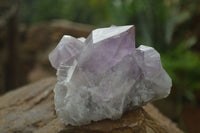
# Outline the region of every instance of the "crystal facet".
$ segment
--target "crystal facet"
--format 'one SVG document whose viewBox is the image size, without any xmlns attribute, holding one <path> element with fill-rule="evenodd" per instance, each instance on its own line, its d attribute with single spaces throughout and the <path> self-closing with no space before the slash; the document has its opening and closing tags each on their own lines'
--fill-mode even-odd
<svg viewBox="0 0 200 133">
<path fill-rule="evenodd" d="M 84 45 L 83 41 L 82 41 L 80 37 L 80 40 L 79 40 L 71 36 L 65 35 L 64 35 L 61 40 L 57 46 L 49 55 L 49 59 L 51 63 L 52 66 L 57 69 L 60 65 L 61 63 L 71 59 L 77 58 L 80 53 Z"/>
<path fill-rule="evenodd" d="M 171 79 L 162 67 L 159 53 L 151 47 L 142 45 L 135 49 L 135 32 L 134 26 L 115 26 L 93 30 L 86 40 L 83 38 L 76 39 L 69 36 L 64 36 L 56 48 L 50 53 L 49 58 L 51 63 L 57 70 L 58 81 L 54 89 L 55 95 L 55 108 L 59 119 L 63 121 L 67 126 L 68 124 L 75 125 L 83 125 L 88 124 L 92 121 L 96 121 L 108 118 L 109 119 L 119 119 L 124 112 L 146 104 L 147 102 L 162 98 L 167 97 L 170 92 L 170 90 L 172 83 Z"/>
</svg>

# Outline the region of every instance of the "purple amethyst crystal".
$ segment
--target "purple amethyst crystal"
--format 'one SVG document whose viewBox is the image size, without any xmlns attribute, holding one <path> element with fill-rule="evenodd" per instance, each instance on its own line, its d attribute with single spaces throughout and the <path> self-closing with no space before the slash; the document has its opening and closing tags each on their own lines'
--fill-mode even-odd
<svg viewBox="0 0 200 133">
<path fill-rule="evenodd" d="M 63 62 L 67 61 L 71 59 L 74 59 L 78 57 L 84 45 L 84 43 L 82 41 L 75 38 L 71 36 L 65 35 L 64 35 L 61 40 L 57 46 L 49 55 L 49 59 L 51 63 L 52 66 L 57 69 L 60 65 Z"/>
<path fill-rule="evenodd" d="M 124 112 L 146 104 L 147 102 L 163 98 L 169 96 L 171 85 L 172 87 L 171 79 L 162 67 L 159 53 L 151 47 L 141 45 L 141 46 L 135 49 L 135 28 L 132 26 L 115 26 L 93 30 L 86 40 L 83 38 L 76 39 L 69 36 L 64 36 L 56 48 L 50 53 L 49 58 L 51 63 L 57 70 L 58 81 L 54 89 L 55 95 L 55 109 L 59 119 L 63 121 L 67 126 L 68 124 L 75 125 L 84 125 L 89 123 L 92 121 L 96 121 L 108 118 L 109 119 L 119 119 Z"/>
</svg>

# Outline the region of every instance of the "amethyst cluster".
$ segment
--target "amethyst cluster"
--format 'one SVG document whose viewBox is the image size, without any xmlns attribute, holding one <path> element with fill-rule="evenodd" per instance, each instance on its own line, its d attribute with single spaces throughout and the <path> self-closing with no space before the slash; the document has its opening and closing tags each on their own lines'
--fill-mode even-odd
<svg viewBox="0 0 200 133">
<path fill-rule="evenodd" d="M 96 121 L 108 118 L 109 119 L 119 119 L 123 113 L 127 111 L 146 104 L 147 102 L 166 97 L 169 95 L 172 84 L 171 79 L 163 68 L 160 59 L 159 53 L 152 47 L 142 45 L 135 49 L 135 29 L 133 25 L 128 26 L 113 26 L 106 28 L 102 28 L 93 30 L 87 39 L 81 38 L 76 39 L 75 37 L 65 35 L 54 50 L 48 55 L 52 66 L 57 70 L 57 75 L 58 81 L 54 89 L 55 95 L 55 109 L 59 119 L 63 121 L 67 126 L 68 124 L 75 125 L 83 125 L 88 124 L 92 121 Z"/>
</svg>

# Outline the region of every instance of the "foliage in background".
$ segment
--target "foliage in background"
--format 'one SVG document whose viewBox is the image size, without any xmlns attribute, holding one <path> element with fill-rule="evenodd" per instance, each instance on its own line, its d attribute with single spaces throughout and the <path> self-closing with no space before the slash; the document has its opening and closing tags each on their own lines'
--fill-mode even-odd
<svg viewBox="0 0 200 133">
<path fill-rule="evenodd" d="M 46 21 L 54 19 L 61 19 L 59 18 L 71 20 L 77 22 L 85 23 L 90 24 L 97 25 L 100 23 L 98 22 L 103 22 L 104 17 L 107 13 L 105 9 L 105 5 L 108 3 L 107 0 L 103 0 L 99 1 L 95 0 L 56 0 L 41 0 L 43 1 L 37 0 L 24 0 L 24 3 L 22 4 L 21 17 L 22 22 L 24 22 L 28 24 L 31 24 L 42 21 Z"/>
<path fill-rule="evenodd" d="M 29 24 L 42 21 L 47 21 L 53 19 L 57 19 L 62 18 L 78 22 L 90 24 L 98 26 L 108 26 L 112 24 L 117 25 L 134 24 L 136 27 L 137 42 L 140 43 L 153 46 L 160 51 L 164 51 L 168 48 L 173 46 L 169 45 L 172 44 L 172 40 L 176 40 L 176 38 L 173 38 L 173 34 L 177 25 L 182 23 L 192 18 L 192 15 L 195 11 L 198 0 L 193 0 L 192 4 L 189 2 L 192 0 L 109 0 L 59 0 L 41 0 L 43 1 L 35 0 L 24 0 L 24 5 L 23 3 L 21 12 L 22 16 L 22 21 Z M 187 5 L 184 10 L 181 8 Z"/>
<path fill-rule="evenodd" d="M 166 69 L 173 80 L 173 84 L 174 88 L 178 89 L 178 95 L 177 99 L 180 104 L 182 103 L 184 99 L 185 99 L 191 102 L 195 102 L 195 95 L 194 97 L 195 92 L 200 90 L 200 81 L 199 83 L 200 71 L 199 67 L 200 65 L 200 59 L 199 55 L 195 52 L 193 52 L 186 47 L 185 46 L 192 42 L 194 38 L 189 39 L 191 40 L 187 40 L 176 46 L 176 48 L 170 50 L 165 53 L 161 53 L 162 60 L 163 66 Z"/>
<path fill-rule="evenodd" d="M 163 64 L 165 68 L 169 73 L 173 80 L 173 85 L 178 89 L 179 93 L 178 100 L 185 98 L 191 101 L 194 101 L 194 92 L 200 89 L 199 76 L 200 78 L 200 69 L 198 68 L 200 65 L 200 57 L 190 49 L 191 47 L 197 43 L 197 38 L 195 34 L 190 34 L 190 28 L 194 15 L 198 8 L 199 2 L 198 0 L 109 0 L 45 0 L 24 0 L 24 4 L 22 6 L 22 14 L 21 18 L 23 22 L 30 24 L 42 21 L 47 21 L 53 19 L 66 19 L 78 22 L 91 24 L 99 27 L 113 25 L 111 24 L 118 25 L 134 24 L 136 27 L 136 42 L 139 46 L 141 44 L 153 46 L 160 52 L 161 52 Z"/>
</svg>

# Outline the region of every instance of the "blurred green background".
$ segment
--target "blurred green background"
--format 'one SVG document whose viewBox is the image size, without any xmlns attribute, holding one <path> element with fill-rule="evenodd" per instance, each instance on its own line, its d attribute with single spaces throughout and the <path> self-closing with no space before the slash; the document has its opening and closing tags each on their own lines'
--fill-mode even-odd
<svg viewBox="0 0 200 133">
<path fill-rule="evenodd" d="M 25 70 L 31 72 L 38 60 L 32 57 L 41 57 L 41 53 L 38 53 L 33 50 L 35 47 L 29 45 L 26 38 L 37 39 L 30 35 L 27 37 L 30 27 L 36 25 L 41 26 L 41 24 L 46 25 L 55 20 L 60 20 L 60 19 L 72 21 L 78 23 L 86 24 L 92 27 L 104 27 L 112 25 L 126 25 L 133 24 L 136 28 L 136 45 L 138 46 L 142 44 L 151 46 L 160 52 L 163 66 L 172 78 L 173 82 L 172 94 L 166 99 L 159 102 L 155 102 L 155 105 L 166 115 L 176 122 L 178 122 L 180 127 L 187 132 L 196 132 L 200 123 L 200 102 L 199 104 L 200 98 L 200 0 L 55 0 L 18 0 L 13 1 L 9 0 L 6 1 L 0 0 L 0 36 L 6 36 L 7 39 L 0 37 L 1 46 L 0 47 L 0 54 L 9 51 L 9 40 L 7 36 L 15 32 L 17 33 L 18 39 L 13 35 L 18 45 L 15 47 L 10 48 L 10 52 L 12 53 L 12 49 L 20 49 L 14 54 L 16 58 L 7 58 L 1 57 L 5 64 L 2 68 L 2 71 L 6 69 L 6 65 L 10 66 L 9 62 L 18 58 L 20 61 L 15 64 L 18 66 L 15 73 Z M 9 80 L 15 80 L 6 75 L 14 74 L 10 72 L 4 73 L 1 76 L 2 81 L 3 93 L 11 89 L 22 85 L 29 82 L 26 77 L 19 77 L 25 80 L 17 82 L 13 87 L 9 85 Z M 6 19 L 6 13 L 12 9 L 14 10 L 14 20 Z M 46 40 L 46 43 L 56 45 L 60 40 L 56 39 L 54 40 Z M 49 45 L 39 46 L 37 48 L 43 52 Z M 12 25 L 10 21 L 14 23 L 18 30 L 12 31 Z M 25 66 L 21 64 L 29 64 L 25 68 L 19 66 Z M 56 72 L 48 68 L 46 68 L 54 74 Z M 41 31 L 48 29 L 48 26 L 42 30 Z M 42 64 L 48 66 L 47 62 Z M 7 32 L 11 29 L 11 33 Z M 23 49 L 17 48 L 19 47 L 23 47 Z M 187 124 L 192 122 L 194 124 Z"/>
</svg>

